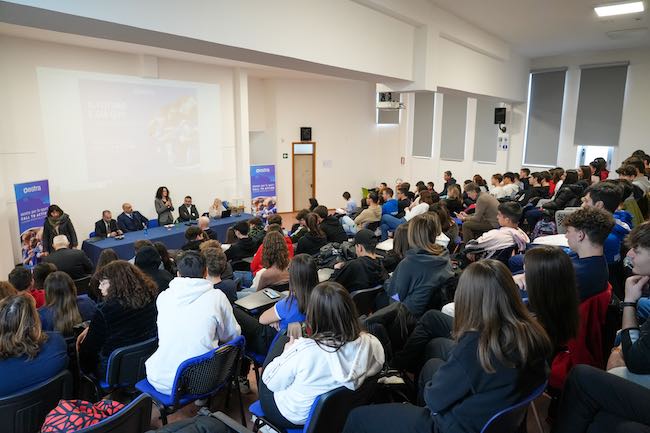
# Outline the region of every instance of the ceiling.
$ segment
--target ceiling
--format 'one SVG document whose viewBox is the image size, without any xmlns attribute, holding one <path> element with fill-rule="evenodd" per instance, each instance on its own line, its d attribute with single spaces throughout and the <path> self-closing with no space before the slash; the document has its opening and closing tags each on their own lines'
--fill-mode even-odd
<svg viewBox="0 0 650 433">
<path fill-rule="evenodd" d="M 641 47 L 650 47 L 650 25 L 648 0 L 645 1 L 645 13 L 614 17 L 598 18 L 593 10 L 594 6 L 613 2 L 606 0 L 601 1 L 595 0 L 430 0 L 433 4 L 506 41 L 519 53 L 532 58 L 585 51 L 604 50 Z M 615 40 L 609 37 L 606 32 L 614 32 Z M 634 30 L 631 32 L 620 32 L 620 30 Z"/>
</svg>

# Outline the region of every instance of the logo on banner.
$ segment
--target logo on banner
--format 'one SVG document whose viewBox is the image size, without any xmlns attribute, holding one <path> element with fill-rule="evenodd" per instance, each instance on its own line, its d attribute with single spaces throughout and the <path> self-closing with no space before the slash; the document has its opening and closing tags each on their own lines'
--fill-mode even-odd
<svg viewBox="0 0 650 433">
<path fill-rule="evenodd" d="M 22 261 L 24 266 L 31 268 L 39 262 L 43 251 L 42 244 L 42 229 L 44 221 L 47 215 L 47 210 L 50 204 L 49 187 L 47 180 L 42 180 L 27 183 L 15 184 L 14 187 L 15 192 L 22 251 Z"/>
<path fill-rule="evenodd" d="M 278 212 L 276 207 L 277 201 L 276 190 L 275 165 L 256 165 L 250 167 L 251 193 L 252 202 L 251 204 L 253 214 L 265 218 L 270 214 Z"/>
</svg>

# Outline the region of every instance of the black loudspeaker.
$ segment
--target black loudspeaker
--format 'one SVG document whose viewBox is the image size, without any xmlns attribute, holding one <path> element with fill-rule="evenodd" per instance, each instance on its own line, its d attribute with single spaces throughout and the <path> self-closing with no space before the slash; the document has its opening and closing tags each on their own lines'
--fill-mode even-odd
<svg viewBox="0 0 650 433">
<path fill-rule="evenodd" d="M 507 108 L 504 107 L 500 108 L 495 108 L 494 119 L 494 124 L 498 124 L 497 125 L 506 123 L 506 109 Z"/>
<path fill-rule="evenodd" d="M 312 139 L 312 128 L 310 127 L 301 127 L 300 130 L 300 140 L 303 141 L 311 141 Z"/>
</svg>

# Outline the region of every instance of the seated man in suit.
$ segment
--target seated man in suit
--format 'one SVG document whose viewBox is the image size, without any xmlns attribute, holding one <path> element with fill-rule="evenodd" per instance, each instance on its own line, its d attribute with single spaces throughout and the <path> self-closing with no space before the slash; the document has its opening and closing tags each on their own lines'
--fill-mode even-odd
<svg viewBox="0 0 650 433">
<path fill-rule="evenodd" d="M 192 196 L 185 196 L 183 205 L 179 207 L 179 216 L 178 221 L 185 222 L 193 220 L 197 220 L 199 218 L 199 214 L 196 206 L 192 204 Z"/>
<path fill-rule="evenodd" d="M 44 262 L 54 264 L 58 270 L 67 273 L 73 279 L 80 279 L 93 273 L 93 264 L 82 250 L 74 249 L 69 249 L 70 243 L 66 235 L 56 235 L 53 240 L 53 247 L 55 251 L 45 258 Z"/>
<path fill-rule="evenodd" d="M 118 236 L 123 234 L 122 230 L 118 228 L 116 220 L 112 218 L 112 214 L 110 210 L 104 210 L 102 213 L 102 219 L 95 223 L 95 236 L 102 237 L 102 238 Z"/>
<path fill-rule="evenodd" d="M 118 216 L 117 221 L 118 228 L 124 232 L 138 231 L 141 230 L 147 226 L 149 220 L 145 217 L 138 211 L 134 211 L 130 203 L 124 203 L 122 206 L 123 212 Z"/>
</svg>

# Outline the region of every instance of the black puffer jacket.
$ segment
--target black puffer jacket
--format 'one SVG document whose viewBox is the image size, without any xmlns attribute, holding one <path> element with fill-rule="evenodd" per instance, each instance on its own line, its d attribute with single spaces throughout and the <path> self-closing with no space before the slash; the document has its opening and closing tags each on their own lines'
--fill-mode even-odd
<svg viewBox="0 0 650 433">
<path fill-rule="evenodd" d="M 567 207 L 571 207 L 580 206 L 580 200 L 585 189 L 579 184 L 572 184 L 570 185 L 562 185 L 562 186 L 556 195 L 554 200 L 543 204 L 542 207 L 547 210 L 554 211 L 561 210 Z"/>
</svg>

